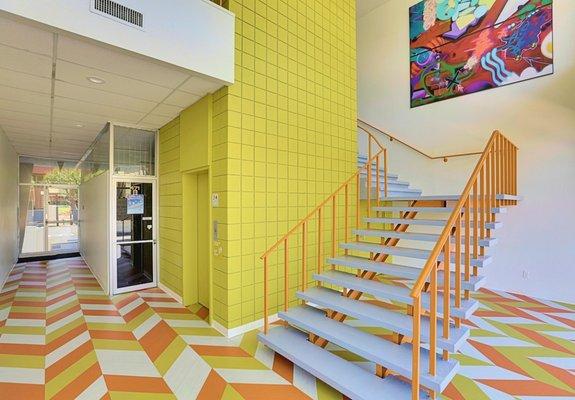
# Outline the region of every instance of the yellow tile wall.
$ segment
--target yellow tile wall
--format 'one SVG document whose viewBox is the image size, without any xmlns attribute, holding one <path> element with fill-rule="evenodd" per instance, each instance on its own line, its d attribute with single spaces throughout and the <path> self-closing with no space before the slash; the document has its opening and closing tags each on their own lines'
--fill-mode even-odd
<svg viewBox="0 0 575 400">
<path fill-rule="evenodd" d="M 159 165 L 159 180 L 160 224 L 159 233 L 160 255 L 159 265 L 160 271 L 160 282 L 176 293 L 182 296 L 182 183 L 182 176 L 180 172 L 180 129 L 179 118 L 176 118 L 161 129 L 159 133 L 160 148 Z"/>
<path fill-rule="evenodd" d="M 355 171 L 357 153 L 356 124 L 356 53 L 355 0 L 319 2 L 314 0 L 230 0 L 229 8 L 236 16 L 236 84 L 214 94 L 213 146 L 213 191 L 220 193 L 220 207 L 214 209 L 213 218 L 219 222 L 219 230 L 223 253 L 213 260 L 214 319 L 230 329 L 262 318 L 263 305 L 263 265 L 259 257 L 262 252 Z M 282 299 L 283 267 L 278 267 L 278 255 L 270 258 L 270 311 L 274 314 Z M 298 281 L 297 266 L 301 264 L 301 255 L 293 254 L 290 284 L 294 291 Z M 315 245 L 315 228 L 313 224 L 309 227 L 311 246 Z M 166 132 L 166 141 L 172 140 Z"/>
</svg>

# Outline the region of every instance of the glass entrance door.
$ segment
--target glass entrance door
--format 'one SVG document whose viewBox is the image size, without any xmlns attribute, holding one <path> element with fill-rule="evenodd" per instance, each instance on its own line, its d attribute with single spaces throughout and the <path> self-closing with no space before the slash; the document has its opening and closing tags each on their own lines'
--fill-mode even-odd
<svg viewBox="0 0 575 400">
<path fill-rule="evenodd" d="M 151 181 L 123 181 L 115 181 L 116 192 L 115 197 L 115 261 L 114 292 L 118 293 L 155 286 L 156 282 L 155 250 L 155 228 L 154 224 L 155 218 L 154 204 L 155 194 L 155 183 Z"/>
</svg>

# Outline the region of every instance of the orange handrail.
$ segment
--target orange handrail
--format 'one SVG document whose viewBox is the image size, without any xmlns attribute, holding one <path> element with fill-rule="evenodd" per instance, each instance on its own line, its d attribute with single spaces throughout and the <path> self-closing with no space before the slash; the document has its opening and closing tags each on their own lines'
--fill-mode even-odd
<svg viewBox="0 0 575 400">
<path fill-rule="evenodd" d="M 477 266 L 471 272 L 471 259 L 477 259 L 484 252 L 479 250 L 479 241 L 489 235 L 489 228 L 484 224 L 496 221 L 493 208 L 503 204 L 515 204 L 516 198 L 507 199 L 499 195 L 517 195 L 517 147 L 498 131 L 494 131 L 490 138 L 447 221 L 445 226 L 410 292 L 413 301 L 412 376 L 412 400 L 419 400 L 420 343 L 421 297 L 425 286 L 429 281 L 430 310 L 431 326 L 429 341 L 429 348 L 435 350 L 437 343 L 437 333 L 435 323 L 437 312 L 437 298 L 439 290 L 437 286 L 437 274 L 439 265 L 443 265 L 443 328 L 441 333 L 444 339 L 448 339 L 452 304 L 450 280 L 452 259 L 455 266 L 454 306 L 460 308 L 462 296 L 469 300 L 469 291 L 465 290 L 463 296 L 461 291 L 462 245 L 464 249 L 464 280 L 469 281 L 471 275 L 477 276 Z M 436 375 L 436 361 L 434 357 L 429 357 L 429 374 Z M 452 258 L 451 248 L 452 236 L 455 240 L 455 253 Z M 443 351 L 443 359 L 449 359 L 448 351 Z M 460 318 L 454 318 L 456 326 L 460 326 Z M 465 229 L 461 231 L 463 222 Z"/>
<path fill-rule="evenodd" d="M 370 208 L 372 185 L 371 178 L 373 165 L 377 165 L 376 176 L 377 182 L 376 186 L 377 194 L 373 200 L 379 201 L 380 196 L 379 192 L 380 182 L 379 159 L 383 154 L 384 176 L 384 195 L 387 196 L 387 152 L 376 137 L 369 132 L 366 132 L 369 138 L 368 151 L 370 155 L 365 165 L 360 168 L 299 221 L 264 252 L 259 258 L 263 260 L 264 268 L 264 297 L 263 301 L 264 315 L 264 332 L 268 332 L 269 322 L 269 307 L 268 298 L 269 284 L 268 257 L 283 244 L 287 247 L 289 238 L 301 228 L 301 249 L 299 253 L 302 257 L 301 266 L 301 286 L 305 289 L 307 278 L 307 244 L 308 238 L 307 231 L 313 218 L 317 217 L 318 230 L 317 263 L 318 273 L 321 269 L 323 260 L 322 247 L 323 249 L 322 237 L 329 237 L 322 234 L 327 225 L 322 223 L 322 217 L 326 216 L 321 211 L 331 203 L 332 212 L 331 237 L 332 245 L 330 250 L 333 257 L 336 253 L 338 236 L 337 211 L 337 196 L 341 194 L 345 195 L 343 203 L 345 220 L 343 225 L 345 230 L 345 238 L 348 239 L 349 220 L 349 198 L 350 192 L 349 187 L 355 181 L 357 185 L 356 196 L 356 220 L 355 229 L 359 228 L 360 175 L 365 170 L 367 174 L 367 181 L 368 213 Z M 285 275 L 284 291 L 288 291 L 289 255 L 288 251 L 284 249 L 284 271 Z M 378 148 L 375 155 L 371 155 L 372 142 L 376 144 Z M 289 301 L 288 296 L 284 293 L 284 303 Z M 297 238 L 290 242 L 295 245 Z M 288 306 L 284 304 L 284 309 Z"/>
<path fill-rule="evenodd" d="M 387 136 L 391 141 L 395 141 L 401 144 L 423 156 L 431 160 L 443 159 L 446 163 L 449 158 L 463 157 L 482 154 L 482 152 L 476 152 L 458 153 L 448 154 L 437 156 L 432 156 L 400 139 L 392 134 L 377 127 L 372 124 L 358 118 L 358 126 L 362 131 L 368 132 L 368 130 L 359 124 L 362 124 L 374 130 L 383 135 Z"/>
</svg>

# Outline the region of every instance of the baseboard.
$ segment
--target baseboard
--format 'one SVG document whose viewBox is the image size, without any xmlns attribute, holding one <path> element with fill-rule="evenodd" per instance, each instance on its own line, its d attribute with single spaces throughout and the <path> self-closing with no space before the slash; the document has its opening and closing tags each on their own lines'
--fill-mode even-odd
<svg viewBox="0 0 575 400">
<path fill-rule="evenodd" d="M 225 327 L 216 321 L 212 321 L 211 326 L 224 336 L 228 338 L 232 338 L 236 336 L 240 335 L 253 330 L 258 329 L 264 326 L 264 318 L 230 329 Z M 279 320 L 278 314 L 274 314 L 269 317 L 269 322 L 270 324 Z"/>
<path fill-rule="evenodd" d="M 170 289 L 165 285 L 161 283 L 158 283 L 158 287 L 169 295 L 178 302 L 178 303 L 183 304 L 183 302 L 182 297 Z"/>
</svg>

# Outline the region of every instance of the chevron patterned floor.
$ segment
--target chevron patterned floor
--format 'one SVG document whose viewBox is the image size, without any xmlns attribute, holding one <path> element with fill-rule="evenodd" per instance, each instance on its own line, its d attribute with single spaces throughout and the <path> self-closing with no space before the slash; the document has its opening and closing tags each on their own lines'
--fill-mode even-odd
<svg viewBox="0 0 575 400">
<path fill-rule="evenodd" d="M 158 288 L 108 299 L 82 259 L 65 259 L 46 262 L 34 262 L 16 265 L 0 295 L 0 400 L 65 399 L 241 399 L 252 400 L 342 399 L 342 396 L 287 361 L 258 344 L 255 331 L 230 339 L 223 338 L 204 321 L 208 310 L 201 307 L 183 308 Z M 443 399 L 575 399 L 575 305 L 533 299 L 522 295 L 484 290 L 476 296 L 483 306 L 467 323 L 472 329 L 472 338 L 460 354 L 456 355 L 462 366 L 460 373 L 442 395 Z M 333 347 L 340 356 L 356 361 L 367 368 L 373 366 Z"/>
</svg>

